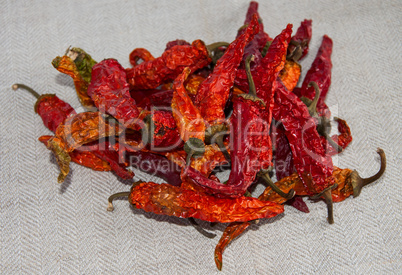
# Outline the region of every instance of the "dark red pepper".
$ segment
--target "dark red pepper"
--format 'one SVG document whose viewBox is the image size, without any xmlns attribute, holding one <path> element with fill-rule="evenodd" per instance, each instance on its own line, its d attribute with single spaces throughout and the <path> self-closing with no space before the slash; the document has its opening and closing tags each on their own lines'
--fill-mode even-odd
<svg viewBox="0 0 402 275">
<path fill-rule="evenodd" d="M 88 94 L 92 99 L 100 112 L 110 114 L 126 127 L 136 129 L 140 127 L 137 120 L 139 113 L 135 100 L 130 95 L 129 86 L 126 80 L 126 73 L 124 68 L 114 59 L 106 59 L 93 66 L 92 71 L 92 78 L 88 90 Z"/>
</svg>

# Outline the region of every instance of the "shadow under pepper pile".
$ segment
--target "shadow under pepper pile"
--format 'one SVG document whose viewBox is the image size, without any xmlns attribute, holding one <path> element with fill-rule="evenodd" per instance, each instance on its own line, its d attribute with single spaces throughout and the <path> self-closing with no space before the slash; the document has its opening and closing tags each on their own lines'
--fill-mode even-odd
<svg viewBox="0 0 402 275">
<path fill-rule="evenodd" d="M 63 56 L 55 58 L 52 63 L 57 70 L 72 77 L 80 103 L 89 111 L 78 113 L 67 103 L 52 94 L 40 95 L 24 84 L 14 84 L 13 89 L 24 88 L 36 97 L 35 109 L 54 136 L 45 135 L 38 138 L 55 156 L 60 168 L 59 183 L 63 182 L 69 173 L 70 161 L 97 171 L 114 171 L 117 176 L 126 180 L 135 178 L 132 167 L 162 178 L 167 182 L 160 184 L 140 181 L 134 182 L 130 192 L 116 193 L 110 197 L 108 210 L 113 210 L 113 199 L 126 195 L 133 206 L 153 213 L 188 218 L 198 231 L 209 237 L 215 236 L 198 225 L 195 219 L 216 223 L 229 223 L 215 249 L 215 261 L 218 269 L 222 269 L 222 254 L 226 246 L 252 223 L 259 219 L 273 217 L 283 212 L 285 202 L 304 212 L 310 212 L 302 197 L 306 196 L 312 199 L 323 199 L 327 205 L 329 223 L 334 223 L 333 203 L 342 201 L 352 195 L 356 197 L 360 194 L 362 187 L 378 179 L 385 172 L 386 160 L 383 150 L 377 149 L 381 159 L 380 172 L 367 179 L 362 179 L 356 171 L 334 167 L 331 157 L 345 150 L 352 140 L 351 131 L 345 120 L 336 117 L 339 134 L 331 136 L 331 112 L 325 102 L 331 83 L 331 58 L 333 42 L 327 35 L 323 36 L 320 48 L 304 79 L 300 81 L 301 69 L 300 60 L 308 54 L 312 31 L 312 20 L 303 20 L 292 37 L 293 25 L 289 24 L 273 39 L 266 33 L 258 11 L 258 2 L 251 2 L 244 22 L 232 43 L 218 42 L 208 45 L 199 39 L 189 43 L 183 40 L 169 41 L 162 55 L 156 58 L 145 48 L 134 49 L 128 57 L 132 68 L 124 68 L 115 58 L 97 62 L 81 48 L 69 48 Z M 261 183 L 267 186 L 258 198 L 251 196 L 250 189 Z M 215 172 L 220 169 L 231 169 L 228 180 L 222 183 Z M 274 172 L 276 176 L 276 184 L 270 179 Z"/>
</svg>

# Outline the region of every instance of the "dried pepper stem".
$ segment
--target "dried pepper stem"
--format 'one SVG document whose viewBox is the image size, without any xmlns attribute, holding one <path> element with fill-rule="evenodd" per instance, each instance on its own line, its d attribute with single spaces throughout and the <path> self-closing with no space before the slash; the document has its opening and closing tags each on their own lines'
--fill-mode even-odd
<svg viewBox="0 0 402 275">
<path fill-rule="evenodd" d="M 20 88 L 24 89 L 30 93 L 37 99 L 39 99 L 41 95 L 34 90 L 30 87 L 26 85 L 22 84 L 21 84 L 15 83 L 17 84 L 13 84 L 12 87 L 13 90 L 16 90 Z"/>
<path fill-rule="evenodd" d="M 356 170 L 353 171 L 350 176 L 351 180 L 351 184 L 353 188 L 353 197 L 355 197 L 359 196 L 363 187 L 375 181 L 381 177 L 385 171 L 386 167 L 386 157 L 384 152 L 381 148 L 377 148 L 377 152 L 380 156 L 381 162 L 380 170 L 374 175 L 368 178 L 361 178 Z"/>
<path fill-rule="evenodd" d="M 268 174 L 268 172 L 266 171 L 261 170 L 259 174 L 258 174 L 261 179 L 269 186 L 270 186 L 272 190 L 282 197 L 288 200 L 289 200 L 294 197 L 296 193 L 295 193 L 294 189 L 290 189 L 288 193 L 283 192 L 277 185 L 275 185 Z"/>
<path fill-rule="evenodd" d="M 333 208 L 332 191 L 338 187 L 338 184 L 334 184 L 326 188 L 321 192 L 311 197 L 311 199 L 318 199 L 322 196 L 325 200 L 327 207 L 328 216 L 327 217 L 327 222 L 328 220 L 329 224 L 333 224 L 334 223 Z"/>
<path fill-rule="evenodd" d="M 194 218 L 188 218 L 188 221 L 189 219 L 191 225 L 200 233 L 204 236 L 208 238 L 209 238 L 213 239 L 212 238 L 216 237 L 216 234 L 212 233 L 209 232 L 205 230 L 196 222 Z"/>
<path fill-rule="evenodd" d="M 118 192 L 120 193 L 116 193 L 112 195 L 108 198 L 108 204 L 107 211 L 111 212 L 112 211 L 114 210 L 113 201 L 115 199 L 119 197 L 126 197 L 128 198 L 130 194 L 130 192 Z"/>
</svg>

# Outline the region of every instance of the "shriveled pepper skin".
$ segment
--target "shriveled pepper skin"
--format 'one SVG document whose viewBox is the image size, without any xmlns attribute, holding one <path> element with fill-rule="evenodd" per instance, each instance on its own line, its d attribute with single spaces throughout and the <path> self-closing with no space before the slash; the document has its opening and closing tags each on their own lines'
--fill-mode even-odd
<svg viewBox="0 0 402 275">
<path fill-rule="evenodd" d="M 331 136 L 332 140 L 337 144 L 343 149 L 344 149 L 351 143 L 353 139 L 352 137 L 350 128 L 346 122 L 346 121 L 339 118 L 334 118 L 338 123 L 338 128 L 339 134 L 334 134 L 336 135 Z M 339 153 L 336 149 L 329 144 L 327 144 L 327 139 L 326 141 L 325 137 L 321 137 L 323 143 L 326 144 L 326 150 L 328 155 L 335 155 Z"/>
<path fill-rule="evenodd" d="M 109 114 L 116 118 L 120 123 L 129 128 L 138 128 L 137 120 L 139 113 L 135 100 L 130 95 L 129 86 L 126 80 L 126 73 L 124 68 L 114 59 L 106 59 L 93 66 L 91 82 L 88 88 L 88 94 L 92 99 L 100 112 Z"/>
<path fill-rule="evenodd" d="M 332 40 L 326 35 L 324 35 L 319 49 L 315 59 L 314 60 L 303 81 L 302 86 L 300 90 L 295 93 L 299 95 L 297 96 L 302 96 L 312 100 L 315 96 L 315 92 L 314 88 L 309 86 L 309 83 L 313 81 L 316 82 L 320 90 L 320 96 L 317 105 L 317 111 L 320 116 L 324 116 L 329 118 L 330 114 L 329 109 L 325 103 L 325 99 L 330 87 L 331 81 L 331 75 L 332 65 L 331 56 L 332 52 L 333 44 Z"/>
<path fill-rule="evenodd" d="M 172 102 L 172 106 L 173 116 L 175 120 L 180 133 L 180 136 L 183 141 L 186 142 L 191 138 L 197 138 L 204 142 L 205 136 L 206 125 L 204 120 L 201 115 L 200 110 L 196 107 L 187 93 L 184 84 L 185 81 L 191 72 L 189 68 L 185 68 L 182 73 L 178 76 L 174 82 L 174 90 Z"/>
<path fill-rule="evenodd" d="M 283 212 L 284 209 L 282 205 L 271 202 L 263 202 L 255 198 L 249 197 L 242 197 L 235 199 L 230 199 L 218 198 L 201 193 L 196 192 L 167 184 L 158 184 L 151 182 L 146 183 L 142 183 L 132 188 L 129 198 L 130 203 L 143 210 L 154 213 L 185 218 L 195 218 L 211 222 L 222 222 L 222 223 L 239 221 L 248 221 L 256 219 L 273 217 Z"/>
<path fill-rule="evenodd" d="M 305 20 L 301 22 L 301 24 L 297 30 L 295 35 L 291 38 L 292 43 L 289 45 L 288 52 L 292 53 L 296 46 L 295 44 L 299 44 L 301 46 L 302 54 L 298 60 L 300 60 L 304 58 L 307 54 L 309 50 L 309 45 L 312 35 L 312 20 L 305 19 Z"/>
<path fill-rule="evenodd" d="M 222 57 L 218 61 L 212 73 L 200 85 L 196 98 L 196 104 L 200 110 L 202 116 L 207 123 L 211 124 L 219 123 L 225 119 L 224 109 L 229 96 L 230 90 L 234 83 L 237 69 L 242 59 L 245 46 L 252 40 L 254 36 L 259 30 L 259 25 L 255 14 L 245 32 L 234 40 L 229 46 Z"/>
<path fill-rule="evenodd" d="M 293 90 L 296 86 L 299 80 L 301 73 L 301 65 L 296 62 L 292 60 L 286 60 L 284 67 L 281 71 L 279 76 L 281 80 L 284 85 L 289 91 L 293 91 Z"/>
<path fill-rule="evenodd" d="M 144 62 L 133 68 L 127 69 L 127 78 L 131 89 L 152 89 L 157 87 L 166 82 L 174 80 L 182 71 L 184 68 L 189 67 L 193 72 L 208 65 L 211 61 L 208 51 L 204 43 L 200 40 L 196 40 L 190 45 L 177 45 L 165 51 L 162 56 L 146 62 Z"/>
<path fill-rule="evenodd" d="M 332 160 L 325 152 L 318 133 L 316 129 L 315 121 L 310 116 L 307 108 L 303 102 L 295 95 L 286 89 L 279 79 L 275 95 L 275 104 L 273 110 L 273 116 L 276 121 L 281 121 L 286 131 L 286 136 L 289 142 L 292 151 L 294 164 L 300 177 L 311 178 L 312 181 L 304 181 L 306 187 L 310 192 L 310 194 L 315 194 L 320 192 L 330 185 L 332 185 L 332 181 L 327 179 L 331 177 L 333 167 Z"/>
<path fill-rule="evenodd" d="M 76 114 L 75 110 L 71 106 L 71 105 L 59 99 L 56 95 L 52 94 L 45 94 L 40 96 L 37 101 L 35 105 L 35 112 L 41 117 L 44 124 L 47 128 L 53 132 L 55 132 L 57 128 L 68 116 Z"/>
<path fill-rule="evenodd" d="M 151 142 L 151 150 L 165 150 L 172 147 L 176 148 L 182 145 L 182 141 L 180 139 L 180 135 L 178 126 L 177 126 L 173 115 L 171 111 L 165 110 L 153 110 L 150 115 L 148 119 L 150 120 L 150 129 L 152 137 Z"/>
</svg>

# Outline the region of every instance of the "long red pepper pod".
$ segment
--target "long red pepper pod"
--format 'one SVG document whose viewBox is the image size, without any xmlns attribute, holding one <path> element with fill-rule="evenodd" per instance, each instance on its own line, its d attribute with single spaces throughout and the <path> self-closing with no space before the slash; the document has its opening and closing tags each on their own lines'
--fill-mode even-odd
<svg viewBox="0 0 402 275">
<path fill-rule="evenodd" d="M 76 163 L 96 171 L 111 171 L 112 169 L 108 162 L 105 161 L 96 156 L 93 152 L 89 151 L 82 151 L 75 150 L 69 153 L 72 162 Z M 53 137 L 51 136 L 41 136 L 38 140 L 47 146 L 48 145 L 48 141 Z"/>
<path fill-rule="evenodd" d="M 295 92 L 299 97 L 303 96 L 313 101 L 315 95 L 315 91 L 313 87 L 309 86 L 309 83 L 313 81 L 318 85 L 320 92 L 320 96 L 317 105 L 317 111 L 320 116 L 324 116 L 328 118 L 330 114 L 329 110 L 325 103 L 325 99 L 329 90 L 331 82 L 331 73 L 332 67 L 331 56 L 332 52 L 333 44 L 332 40 L 326 35 L 324 35 L 319 49 L 314 61 L 313 62 L 304 79 L 302 86 L 300 90 Z"/>
<path fill-rule="evenodd" d="M 319 193 L 334 183 L 330 179 L 332 172 L 333 166 L 331 157 L 326 154 L 317 131 L 315 122 L 310 116 L 306 105 L 294 94 L 288 91 L 279 80 L 275 95 L 275 104 L 273 110 L 273 116 L 276 121 L 281 121 L 285 129 L 287 138 L 291 148 L 295 167 L 300 177 L 305 179 L 312 178 L 312 183 L 308 180 L 304 180 L 304 184 L 311 194 Z"/>
<path fill-rule="evenodd" d="M 131 89 L 151 89 L 156 88 L 165 82 L 173 80 L 182 72 L 184 68 L 189 67 L 193 72 L 208 65 L 211 61 L 208 51 L 204 43 L 200 40 L 196 40 L 190 45 L 177 45 L 165 51 L 162 56 L 146 62 L 144 62 L 132 68 L 127 69 L 127 78 Z"/>
<path fill-rule="evenodd" d="M 222 57 L 218 61 L 212 73 L 200 85 L 196 98 L 196 105 L 199 107 L 201 114 L 207 123 L 211 124 L 219 123 L 225 119 L 224 108 L 229 97 L 230 89 L 232 88 L 236 74 L 237 69 L 243 57 L 244 49 L 247 44 L 253 39 L 255 34 L 259 32 L 259 27 L 257 15 L 254 15 L 250 23 L 245 32 L 234 40 L 229 46 Z"/>
<path fill-rule="evenodd" d="M 201 193 L 167 184 L 158 184 L 151 182 L 142 183 L 132 188 L 129 198 L 130 203 L 143 210 L 154 213 L 185 218 L 196 218 L 205 221 L 227 223 L 225 222 L 246 221 L 263 218 L 271 218 L 281 213 L 285 210 L 282 205 L 272 202 L 263 202 L 255 198 L 249 197 L 241 197 L 236 199 L 218 198 Z"/>
<path fill-rule="evenodd" d="M 43 123 L 47 128 L 53 132 L 55 132 L 57 128 L 68 116 L 76 114 L 75 110 L 71 106 L 71 105 L 59 99 L 56 95 L 50 94 L 45 94 L 40 96 L 35 104 L 35 112 L 39 114 L 42 119 Z"/>
<path fill-rule="evenodd" d="M 93 66 L 92 71 L 92 78 L 88 90 L 88 94 L 92 99 L 100 112 L 109 114 L 116 118 L 120 123 L 129 128 L 138 129 L 137 119 L 139 115 L 139 111 L 133 98 L 130 97 L 129 86 L 126 80 L 126 73 L 124 68 L 114 59 L 106 59 Z"/>
<path fill-rule="evenodd" d="M 288 51 L 291 55 L 298 45 L 300 46 L 301 54 L 302 55 L 296 59 L 300 60 L 304 58 L 307 54 L 309 50 L 309 45 L 312 35 L 312 20 L 304 19 L 306 20 L 302 21 L 294 36 L 292 36 L 291 41 L 291 43 L 288 48 Z"/>
<path fill-rule="evenodd" d="M 183 141 L 186 142 L 191 138 L 197 138 L 204 142 L 205 138 L 205 133 L 206 127 L 204 119 L 201 115 L 200 110 L 196 107 L 187 93 L 184 84 L 185 81 L 191 72 L 189 68 L 185 68 L 182 73 L 178 76 L 174 82 L 173 88 L 174 90 L 172 102 L 172 106 L 173 116 L 179 129 L 180 135 Z"/>
</svg>

